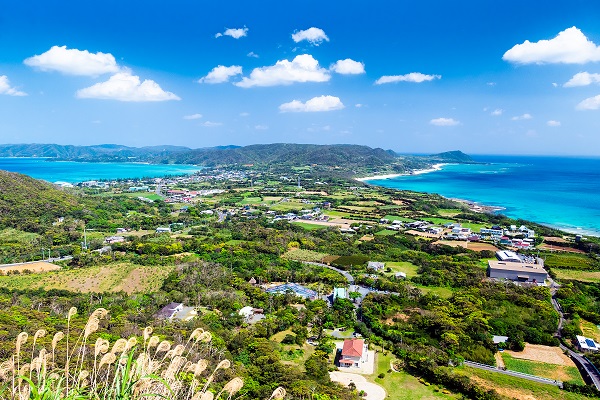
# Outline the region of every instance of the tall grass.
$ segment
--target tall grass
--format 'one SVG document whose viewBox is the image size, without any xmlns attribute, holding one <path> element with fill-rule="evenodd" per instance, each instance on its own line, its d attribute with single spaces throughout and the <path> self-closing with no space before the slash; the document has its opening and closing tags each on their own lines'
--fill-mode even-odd
<svg viewBox="0 0 600 400">
<path fill-rule="evenodd" d="M 0 399 L 15 400 L 33 399 L 38 400 L 135 400 L 149 397 L 172 400 L 205 400 L 232 399 L 242 388 L 245 382 L 239 377 L 233 378 L 218 391 L 211 388 L 220 371 L 230 368 L 230 360 L 223 360 L 211 369 L 208 361 L 201 357 L 210 351 L 212 335 L 200 328 L 193 331 L 185 344 L 176 345 L 152 335 L 153 329 L 146 326 L 141 337 L 120 338 L 113 343 L 101 338 L 96 339 L 93 347 L 87 342 L 91 335 L 98 330 L 101 321 L 107 317 L 108 311 L 102 308 L 96 309 L 89 317 L 84 329 L 74 336 L 71 327 L 71 320 L 78 310 L 71 308 L 67 316 L 67 332 L 56 332 L 51 342 L 51 349 L 40 346 L 38 341 L 48 333 L 41 328 L 33 336 L 32 352 L 22 350 L 31 336 L 24 331 L 17 336 L 13 355 L 0 363 Z M 287 392 L 282 388 L 277 388 L 268 400 L 283 399 Z M 60 356 L 56 349 L 64 339 L 66 352 Z"/>
</svg>

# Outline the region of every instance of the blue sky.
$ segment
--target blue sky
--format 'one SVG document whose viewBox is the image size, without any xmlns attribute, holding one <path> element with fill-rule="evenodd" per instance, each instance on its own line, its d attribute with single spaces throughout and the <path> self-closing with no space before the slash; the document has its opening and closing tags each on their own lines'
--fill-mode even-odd
<svg viewBox="0 0 600 400">
<path fill-rule="evenodd" d="M 5 0 L 0 17 L 0 143 L 121 144 L 137 146 L 167 144 L 201 147 L 220 145 L 284 142 L 309 143 L 354 143 L 406 152 L 436 152 L 457 149 L 472 153 L 600 155 L 600 3 L 595 1 L 540 2 L 436 1 L 411 2 L 363 1 L 329 2 L 233 1 L 228 2 L 172 1 L 33 2 Z"/>
</svg>

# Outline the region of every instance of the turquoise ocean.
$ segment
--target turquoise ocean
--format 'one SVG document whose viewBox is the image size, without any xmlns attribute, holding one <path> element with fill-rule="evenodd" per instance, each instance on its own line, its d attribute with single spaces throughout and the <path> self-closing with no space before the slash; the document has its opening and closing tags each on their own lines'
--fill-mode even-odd
<svg viewBox="0 0 600 400">
<path fill-rule="evenodd" d="M 452 164 L 443 166 L 441 170 L 429 173 L 410 175 L 389 179 L 367 181 L 370 184 L 391 188 L 441 194 L 444 197 L 466 199 L 484 205 L 503 207 L 499 212 L 511 217 L 526 219 L 574 233 L 587 235 L 600 236 L 600 158 L 516 156 L 473 156 L 474 159 L 482 164 Z"/>
<path fill-rule="evenodd" d="M 34 178 L 54 182 L 60 181 L 74 183 L 92 180 L 102 180 L 151 177 L 162 177 L 172 175 L 180 175 L 191 174 L 202 169 L 202 167 L 187 165 L 174 165 L 131 163 L 95 163 L 60 161 L 53 161 L 42 158 L 0 158 L 0 169 L 25 174 Z"/>
</svg>

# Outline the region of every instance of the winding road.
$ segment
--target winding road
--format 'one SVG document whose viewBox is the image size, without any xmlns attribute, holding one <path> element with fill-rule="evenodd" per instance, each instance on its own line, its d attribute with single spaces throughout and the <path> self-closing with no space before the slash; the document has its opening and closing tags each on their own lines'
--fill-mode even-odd
<svg viewBox="0 0 600 400">
<path fill-rule="evenodd" d="M 567 351 L 569 356 L 573 359 L 574 362 L 584 370 L 587 375 L 588 376 L 583 378 L 588 382 L 590 382 L 600 391 L 600 373 L 592 363 L 582 354 L 573 351 L 564 345 L 564 341 L 562 337 L 562 327 L 564 323 L 564 315 L 560 305 L 556 299 L 557 289 L 559 286 L 552 280 L 551 289 L 551 296 L 552 294 L 551 303 L 559 315 L 559 321 L 556 335 L 561 342 L 559 346 L 563 351 Z"/>
</svg>

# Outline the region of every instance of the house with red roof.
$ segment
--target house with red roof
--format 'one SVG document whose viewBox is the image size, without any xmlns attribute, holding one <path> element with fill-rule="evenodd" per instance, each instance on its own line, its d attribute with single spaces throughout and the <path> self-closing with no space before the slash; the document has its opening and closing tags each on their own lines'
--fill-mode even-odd
<svg viewBox="0 0 600 400">
<path fill-rule="evenodd" d="M 360 368 L 361 364 L 367 361 L 367 348 L 363 339 L 349 339 L 344 341 L 341 353 L 339 360 L 339 367 L 353 367 Z"/>
</svg>

